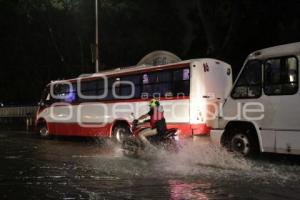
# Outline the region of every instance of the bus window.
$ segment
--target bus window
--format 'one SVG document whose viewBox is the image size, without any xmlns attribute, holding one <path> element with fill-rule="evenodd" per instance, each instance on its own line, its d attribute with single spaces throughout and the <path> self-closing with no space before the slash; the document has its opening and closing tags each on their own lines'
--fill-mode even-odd
<svg viewBox="0 0 300 200">
<path fill-rule="evenodd" d="M 238 78 L 238 80 L 235 85 L 233 89 L 231 94 L 232 98 L 236 99 L 249 98 L 259 98 L 261 95 L 262 91 L 262 76 L 261 65 L 261 61 L 257 60 L 250 60 L 246 65 L 243 70 L 241 75 Z"/>
<path fill-rule="evenodd" d="M 69 83 L 58 83 L 53 86 L 53 94 L 51 94 L 51 98 L 50 101 L 53 102 L 67 102 L 69 103 L 75 101 L 76 97 L 76 89 L 74 89 L 73 85 Z"/>
<path fill-rule="evenodd" d="M 112 94 L 116 94 L 113 96 L 113 99 L 117 99 L 118 98 L 116 97 L 121 95 L 121 85 L 120 78 L 113 78 L 111 86 L 112 86 L 112 92 L 114 89 L 114 93 Z"/>
<path fill-rule="evenodd" d="M 183 72 L 183 79 L 184 81 L 189 80 L 190 80 L 190 70 L 188 69 L 184 69 Z"/>
<path fill-rule="evenodd" d="M 158 83 L 156 84 L 158 93 L 162 96 L 169 96 L 169 97 L 173 95 L 172 92 L 172 71 L 168 70 L 169 71 L 163 71 L 160 73 L 158 73 L 157 80 Z"/>
<path fill-rule="evenodd" d="M 132 86 L 128 84 L 121 84 L 121 96 L 128 97 L 133 93 L 133 97 L 130 98 L 140 98 L 141 96 L 141 76 L 139 75 L 132 75 L 130 76 L 126 76 L 121 78 L 121 81 L 131 82 L 134 86 L 134 88 L 130 87 Z"/>
<path fill-rule="evenodd" d="M 106 93 L 108 89 L 108 80 L 106 83 L 106 79 L 102 78 L 98 79 L 96 81 L 97 88 L 96 92 L 97 100 L 103 100 L 107 99 L 107 95 Z"/>
<path fill-rule="evenodd" d="M 71 103 L 76 101 L 77 97 L 77 86 L 76 84 L 72 84 L 72 85 L 71 89 L 70 87 L 67 93 L 67 95 L 65 99 L 65 102 Z"/>
<path fill-rule="evenodd" d="M 96 81 L 84 81 L 86 82 L 81 82 L 80 87 L 81 85 L 80 91 L 81 89 L 81 93 L 85 96 L 95 96 L 96 94 L 96 90 L 97 86 Z"/>
<path fill-rule="evenodd" d="M 113 90 L 112 92 L 113 88 L 112 87 L 115 82 L 116 82 L 115 88 L 113 89 L 115 89 L 115 93 L 118 94 L 119 94 L 119 85 L 118 83 L 120 79 L 119 78 L 111 77 L 112 78 L 108 78 L 108 84 L 107 88 L 103 88 L 104 90 L 106 89 L 107 91 L 107 96 L 102 100 L 111 100 L 115 99 L 114 95 L 113 94 Z"/>
<path fill-rule="evenodd" d="M 269 59 L 265 62 L 264 67 L 264 93 L 267 95 L 290 95 L 295 94 L 298 90 L 298 70 L 297 59 L 294 57 L 282 57 L 284 58 L 279 58 Z"/>
<path fill-rule="evenodd" d="M 157 82 L 171 82 L 172 80 L 172 71 L 163 71 L 157 74 Z"/>
<path fill-rule="evenodd" d="M 173 73 L 173 94 L 177 96 L 189 96 L 190 90 L 190 69 L 188 68 L 183 69 L 175 70 Z"/>
<path fill-rule="evenodd" d="M 146 93 L 148 97 L 152 97 L 152 94 L 155 93 L 155 86 L 156 85 L 152 84 L 156 82 L 156 78 L 157 78 L 155 73 L 149 73 L 147 74 L 143 74 L 143 79 L 142 81 L 143 85 L 142 90 L 143 96 L 146 96 Z"/>
<path fill-rule="evenodd" d="M 147 74 L 143 74 L 143 78 L 142 83 L 145 84 L 149 84 L 148 74 L 147 76 Z"/>
<path fill-rule="evenodd" d="M 164 70 L 166 71 L 155 72 L 146 74 L 143 75 L 143 95 L 148 94 L 149 97 L 164 97 L 167 93 L 169 97 L 171 95 L 169 95 L 172 91 L 172 71 L 168 70 Z"/>
</svg>

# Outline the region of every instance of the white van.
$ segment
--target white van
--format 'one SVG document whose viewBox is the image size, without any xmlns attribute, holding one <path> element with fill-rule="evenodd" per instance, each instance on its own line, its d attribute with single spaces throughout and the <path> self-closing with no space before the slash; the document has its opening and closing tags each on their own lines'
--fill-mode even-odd
<svg viewBox="0 0 300 200">
<path fill-rule="evenodd" d="M 233 151 L 239 152 L 247 156 L 259 152 L 267 152 L 291 154 L 300 154 L 300 107 L 299 74 L 300 42 L 298 42 L 264 49 L 251 53 L 246 60 L 234 84 L 229 96 L 225 101 L 219 114 L 217 122 L 211 132 L 211 138 L 213 141 L 223 145 Z"/>
</svg>

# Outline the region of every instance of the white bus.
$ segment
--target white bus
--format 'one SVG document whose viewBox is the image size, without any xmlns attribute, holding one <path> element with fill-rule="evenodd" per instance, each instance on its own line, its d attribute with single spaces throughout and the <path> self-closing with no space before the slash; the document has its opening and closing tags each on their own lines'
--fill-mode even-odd
<svg viewBox="0 0 300 200">
<path fill-rule="evenodd" d="M 246 60 L 236 80 L 233 85 L 230 95 L 226 100 L 221 110 L 218 122 L 211 132 L 211 137 L 214 142 L 224 145 L 231 150 L 239 152 L 245 155 L 249 155 L 261 152 L 268 152 L 290 154 L 300 154 L 300 107 L 299 74 L 300 42 L 293 43 L 264 49 L 251 53 Z"/>
<path fill-rule="evenodd" d="M 184 61 L 177 63 L 158 66 L 139 66 L 112 70 L 94 74 L 84 77 L 67 80 L 50 82 L 44 90 L 36 118 L 36 125 L 38 133 L 43 136 L 55 135 L 76 136 L 105 137 L 114 137 L 120 140 L 126 134 L 128 134 L 128 129 L 131 122 L 130 118 L 131 112 L 138 116 L 147 112 L 149 108 L 148 103 L 150 99 L 154 97 L 159 99 L 163 107 L 168 128 L 176 128 L 180 129 L 180 136 L 185 137 L 209 134 L 212 121 L 207 120 L 207 110 L 210 109 L 215 113 L 218 111 L 206 106 L 205 102 L 211 102 L 215 104 L 222 102 L 232 86 L 232 77 L 231 66 L 221 61 L 207 58 Z"/>
</svg>

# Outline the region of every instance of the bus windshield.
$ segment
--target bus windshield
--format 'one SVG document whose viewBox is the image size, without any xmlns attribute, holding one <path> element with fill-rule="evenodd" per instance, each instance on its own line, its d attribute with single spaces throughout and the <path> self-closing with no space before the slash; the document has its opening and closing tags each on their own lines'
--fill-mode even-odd
<svg viewBox="0 0 300 200">
<path fill-rule="evenodd" d="M 262 91 L 261 83 L 262 85 L 262 71 L 261 66 L 262 68 L 262 62 L 259 60 L 250 60 L 246 64 L 233 89 L 231 94 L 232 98 L 238 99 L 241 98 L 257 98 L 261 96 Z"/>
</svg>

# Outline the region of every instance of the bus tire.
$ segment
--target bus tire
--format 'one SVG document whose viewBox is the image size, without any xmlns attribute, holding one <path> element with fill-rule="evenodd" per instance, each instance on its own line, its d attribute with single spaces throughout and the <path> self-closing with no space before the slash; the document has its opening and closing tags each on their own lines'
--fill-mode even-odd
<svg viewBox="0 0 300 200">
<path fill-rule="evenodd" d="M 45 138 L 49 138 L 50 134 L 49 135 L 49 130 L 46 122 L 44 121 L 41 122 L 40 121 L 37 127 L 37 133 L 40 137 Z"/>
<path fill-rule="evenodd" d="M 128 125 L 121 123 L 120 124 L 116 124 L 113 129 L 112 134 L 113 140 L 117 142 L 118 143 L 122 144 L 125 138 L 126 139 L 129 135 L 130 137 L 130 130 L 128 126 Z"/>
<path fill-rule="evenodd" d="M 225 144 L 227 144 L 225 146 L 229 151 L 242 155 L 246 157 L 256 157 L 259 152 L 259 144 L 257 136 L 255 131 L 251 128 L 237 128 L 233 129 L 230 129 L 230 136 L 226 138 L 228 138 L 228 139 Z"/>
</svg>

